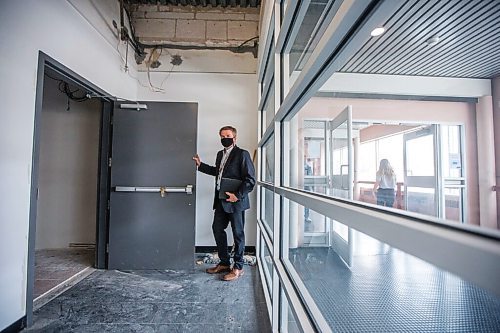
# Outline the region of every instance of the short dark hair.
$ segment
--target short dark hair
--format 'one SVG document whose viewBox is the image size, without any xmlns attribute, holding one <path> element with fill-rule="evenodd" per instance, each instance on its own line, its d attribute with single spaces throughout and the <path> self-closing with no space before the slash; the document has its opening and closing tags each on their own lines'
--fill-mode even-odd
<svg viewBox="0 0 500 333">
<path fill-rule="evenodd" d="M 222 131 L 227 130 L 229 130 L 233 132 L 233 136 L 235 137 L 237 136 L 237 132 L 236 128 L 235 128 L 231 126 L 226 126 L 222 127 L 219 131 L 219 135 L 220 135 Z"/>
</svg>

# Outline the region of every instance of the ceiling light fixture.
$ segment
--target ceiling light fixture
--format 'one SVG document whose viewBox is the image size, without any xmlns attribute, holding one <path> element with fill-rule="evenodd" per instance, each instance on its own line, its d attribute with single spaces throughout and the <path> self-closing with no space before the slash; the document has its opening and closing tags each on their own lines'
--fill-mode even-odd
<svg viewBox="0 0 500 333">
<path fill-rule="evenodd" d="M 429 38 L 426 42 L 427 44 L 431 46 L 436 44 L 440 41 L 440 37 L 438 36 L 433 36 Z"/>
<path fill-rule="evenodd" d="M 385 28 L 383 27 L 378 27 L 371 31 L 371 36 L 375 37 L 379 36 L 385 32 Z"/>
</svg>

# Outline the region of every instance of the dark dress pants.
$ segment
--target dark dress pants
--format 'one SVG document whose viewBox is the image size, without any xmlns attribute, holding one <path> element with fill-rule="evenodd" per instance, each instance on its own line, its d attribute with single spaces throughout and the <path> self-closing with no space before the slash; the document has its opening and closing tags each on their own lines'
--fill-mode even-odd
<svg viewBox="0 0 500 333">
<path fill-rule="evenodd" d="M 219 200 L 214 213 L 214 218 L 212 226 L 212 229 L 214 236 L 216 242 L 221 265 L 230 266 L 230 255 L 228 249 L 226 229 L 230 221 L 232 230 L 235 247 L 234 260 L 234 268 L 239 269 L 243 269 L 243 257 L 245 246 L 244 223 L 244 211 L 239 211 L 232 213 L 225 212 Z"/>
</svg>

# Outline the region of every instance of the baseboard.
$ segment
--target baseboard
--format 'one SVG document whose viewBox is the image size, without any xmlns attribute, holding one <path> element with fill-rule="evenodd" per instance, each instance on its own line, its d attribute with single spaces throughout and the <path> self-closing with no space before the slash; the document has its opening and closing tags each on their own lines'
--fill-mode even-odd
<svg viewBox="0 0 500 333">
<path fill-rule="evenodd" d="M 216 246 L 196 246 L 195 248 L 195 252 L 198 253 L 210 253 L 217 252 L 217 250 Z M 251 253 L 255 254 L 256 252 L 255 246 L 246 246 L 245 249 L 245 253 Z M 228 247 L 229 250 L 231 250 L 231 247 Z"/>
<path fill-rule="evenodd" d="M 20 331 L 26 327 L 26 316 L 24 316 L 18 320 L 0 332 L 3 333 L 16 333 Z"/>
</svg>

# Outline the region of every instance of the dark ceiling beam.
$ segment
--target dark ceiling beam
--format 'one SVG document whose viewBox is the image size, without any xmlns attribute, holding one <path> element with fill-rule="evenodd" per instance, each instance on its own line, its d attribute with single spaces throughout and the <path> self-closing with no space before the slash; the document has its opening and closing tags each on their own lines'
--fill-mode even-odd
<svg viewBox="0 0 500 333">
<path fill-rule="evenodd" d="M 220 6 L 223 7 L 231 6 L 232 7 L 240 7 L 244 8 L 249 6 L 252 7 L 257 7 L 261 4 L 261 0 L 127 0 L 127 3 L 133 5 L 145 4 L 154 5 L 158 4 L 165 5 L 181 5 L 185 6 L 188 5 L 197 6 L 201 6 L 206 7 L 209 3 L 214 7 Z"/>
</svg>

